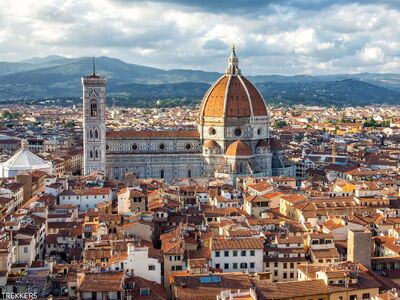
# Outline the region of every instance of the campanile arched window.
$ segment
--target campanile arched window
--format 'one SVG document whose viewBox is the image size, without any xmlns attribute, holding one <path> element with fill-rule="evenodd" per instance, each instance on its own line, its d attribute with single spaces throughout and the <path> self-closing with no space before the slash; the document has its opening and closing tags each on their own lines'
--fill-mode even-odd
<svg viewBox="0 0 400 300">
<path fill-rule="evenodd" d="M 94 135 L 97 140 L 99 137 L 99 132 L 97 128 L 94 130 Z"/>
<path fill-rule="evenodd" d="M 96 100 L 92 100 L 90 104 L 90 113 L 91 117 L 97 117 L 98 113 L 98 107 L 97 102 Z"/>
</svg>

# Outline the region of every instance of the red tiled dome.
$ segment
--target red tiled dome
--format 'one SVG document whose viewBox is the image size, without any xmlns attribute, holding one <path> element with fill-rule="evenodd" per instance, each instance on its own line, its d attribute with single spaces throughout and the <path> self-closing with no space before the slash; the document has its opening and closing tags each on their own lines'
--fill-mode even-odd
<svg viewBox="0 0 400 300">
<path fill-rule="evenodd" d="M 200 118 L 207 117 L 240 117 L 263 116 L 267 116 L 267 109 L 263 98 L 260 93 L 252 83 L 243 76 L 242 76 L 238 67 L 238 60 L 233 48 L 232 56 L 229 59 L 229 65 L 226 73 L 213 84 L 204 96 L 200 110 Z"/>
<path fill-rule="evenodd" d="M 239 140 L 237 140 L 229 146 L 225 154 L 227 155 L 225 156 L 251 156 L 253 153 L 250 147 L 245 143 Z"/>
<path fill-rule="evenodd" d="M 204 148 L 220 148 L 220 146 L 213 140 L 206 140 L 203 145 Z"/>
</svg>

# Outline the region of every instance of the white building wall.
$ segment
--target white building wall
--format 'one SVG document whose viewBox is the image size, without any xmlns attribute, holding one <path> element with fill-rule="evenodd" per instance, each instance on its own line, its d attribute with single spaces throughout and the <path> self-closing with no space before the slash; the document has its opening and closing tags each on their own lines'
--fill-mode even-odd
<svg viewBox="0 0 400 300">
<path fill-rule="evenodd" d="M 254 256 L 251 256 L 251 249 L 228 249 L 226 250 L 212 250 L 212 258 L 211 256 L 212 263 L 212 267 L 221 269 L 225 272 L 238 272 L 246 270 L 250 272 L 262 272 L 264 268 L 263 263 L 263 249 L 254 249 Z M 246 268 L 242 267 L 241 268 L 241 264 L 247 264 Z M 225 251 L 228 251 L 228 256 L 225 256 Z M 237 251 L 237 256 L 234 256 L 234 251 Z M 251 268 L 251 263 L 254 263 L 254 268 Z M 242 255 L 242 251 L 245 251 L 245 256 Z M 234 264 L 238 264 L 236 269 Z M 217 252 L 219 252 L 219 257 L 217 256 Z M 226 269 L 225 264 L 228 264 Z"/>
<path fill-rule="evenodd" d="M 76 205 L 78 206 L 80 211 L 85 211 L 90 208 L 95 208 L 97 204 L 106 201 L 111 201 L 112 196 L 111 193 L 107 195 L 63 195 L 59 196 L 59 204 L 62 205 Z"/>
<path fill-rule="evenodd" d="M 161 264 L 158 259 L 152 258 L 148 256 L 148 247 L 136 247 L 130 244 L 128 246 L 128 258 L 124 264 L 124 268 L 126 273 L 138 276 L 147 280 L 155 282 L 161 285 Z"/>
</svg>

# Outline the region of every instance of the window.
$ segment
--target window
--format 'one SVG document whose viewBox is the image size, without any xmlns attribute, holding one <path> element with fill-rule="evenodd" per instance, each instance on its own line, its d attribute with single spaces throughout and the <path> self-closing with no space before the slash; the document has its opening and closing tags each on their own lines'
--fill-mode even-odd
<svg viewBox="0 0 400 300">
<path fill-rule="evenodd" d="M 215 129 L 211 127 L 209 130 L 209 135 L 215 135 L 216 134 L 216 130 Z"/>
<path fill-rule="evenodd" d="M 287 277 L 287 273 L 285 271 L 283 274 L 283 278 L 286 279 Z"/>
<path fill-rule="evenodd" d="M 224 269 L 229 269 L 229 263 L 225 263 L 224 265 Z"/>
<path fill-rule="evenodd" d="M 240 136 L 242 135 L 242 130 L 240 128 L 236 128 L 234 132 L 235 136 L 239 137 Z"/>
<path fill-rule="evenodd" d="M 277 268 L 278 266 L 278 262 L 274 262 L 274 267 Z"/>
<path fill-rule="evenodd" d="M 278 276 L 278 271 L 276 269 L 274 272 L 274 276 Z"/>
<path fill-rule="evenodd" d="M 232 267 L 233 269 L 237 269 L 238 267 L 238 263 L 233 263 Z"/>
<path fill-rule="evenodd" d="M 216 257 L 220 257 L 220 252 L 218 251 L 216 251 L 215 254 Z"/>
<path fill-rule="evenodd" d="M 266 262 L 265 265 L 266 268 L 269 268 L 269 264 L 270 266 L 269 262 Z"/>
<path fill-rule="evenodd" d="M 162 142 L 159 146 L 160 151 L 161 150 L 164 150 L 165 148 L 165 146 Z"/>
<path fill-rule="evenodd" d="M 137 150 L 138 149 L 138 145 L 137 144 L 133 144 L 131 147 L 133 151 Z"/>
<path fill-rule="evenodd" d="M 164 171 L 162 168 L 160 171 L 160 178 L 164 178 Z"/>
<path fill-rule="evenodd" d="M 241 256 L 246 256 L 246 250 L 242 250 L 241 252 Z"/>
<path fill-rule="evenodd" d="M 188 170 L 187 173 L 187 177 L 189 178 L 193 177 L 191 175 L 191 170 Z"/>
<path fill-rule="evenodd" d="M 370 299 L 370 293 L 363 293 L 362 298 L 363 299 Z"/>
<path fill-rule="evenodd" d="M 220 264 L 215 264 L 215 268 L 218 269 L 220 269 Z"/>
<path fill-rule="evenodd" d="M 176 266 L 176 271 L 181 271 L 182 270 L 182 266 Z"/>
<path fill-rule="evenodd" d="M 255 250 L 250 250 L 250 256 L 255 256 Z"/>
<path fill-rule="evenodd" d="M 244 269 L 247 268 L 247 263 L 241 263 L 240 266 L 240 268 Z"/>
<path fill-rule="evenodd" d="M 94 133 L 96 139 L 100 138 L 99 137 L 99 132 L 97 128 L 94 130 L 95 135 Z"/>
<path fill-rule="evenodd" d="M 236 250 L 233 251 L 233 255 L 234 257 L 238 256 L 238 251 Z"/>
<path fill-rule="evenodd" d="M 92 158 L 94 157 L 92 148 L 89 152 L 89 157 Z"/>
<path fill-rule="evenodd" d="M 140 288 L 140 295 L 142 296 L 146 296 L 150 294 L 150 289 L 148 288 Z"/>
<path fill-rule="evenodd" d="M 294 267 L 294 263 L 290 263 L 290 268 L 293 269 Z"/>
<path fill-rule="evenodd" d="M 92 117 L 96 117 L 98 113 L 97 104 L 97 103 L 95 100 L 91 102 L 90 107 L 90 114 Z"/>
<path fill-rule="evenodd" d="M 99 158 L 99 152 L 97 148 L 95 150 L 95 158 Z"/>
<path fill-rule="evenodd" d="M 250 263 L 250 268 L 253 269 L 255 268 L 255 263 L 253 262 Z"/>
<path fill-rule="evenodd" d="M 349 300 L 357 300 L 357 295 L 350 295 Z"/>
<path fill-rule="evenodd" d="M 287 262 L 283 263 L 283 268 L 286 269 L 287 267 L 287 263 L 285 263 Z"/>
<path fill-rule="evenodd" d="M 24 247 L 24 253 L 28 253 L 28 247 Z"/>
<path fill-rule="evenodd" d="M 229 251 L 224 251 L 224 255 L 225 257 L 229 257 Z"/>
<path fill-rule="evenodd" d="M 185 148 L 188 150 L 190 150 L 192 148 L 191 144 L 187 143 L 189 144 L 186 144 Z"/>
<path fill-rule="evenodd" d="M 290 278 L 294 278 L 294 273 L 292 271 L 290 274 Z"/>
<path fill-rule="evenodd" d="M 155 266 L 156 265 L 149 265 L 148 268 L 149 271 L 154 271 L 156 269 Z"/>
</svg>

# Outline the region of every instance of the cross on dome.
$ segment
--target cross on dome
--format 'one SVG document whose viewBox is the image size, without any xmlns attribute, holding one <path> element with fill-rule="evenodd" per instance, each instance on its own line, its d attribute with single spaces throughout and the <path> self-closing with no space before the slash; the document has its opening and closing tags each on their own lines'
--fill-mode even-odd
<svg viewBox="0 0 400 300">
<path fill-rule="evenodd" d="M 241 72 L 238 66 L 239 61 L 236 55 L 235 48 L 234 44 L 233 46 L 232 44 L 232 49 L 231 54 L 228 59 L 228 67 L 226 71 L 226 75 L 241 75 Z"/>
</svg>

